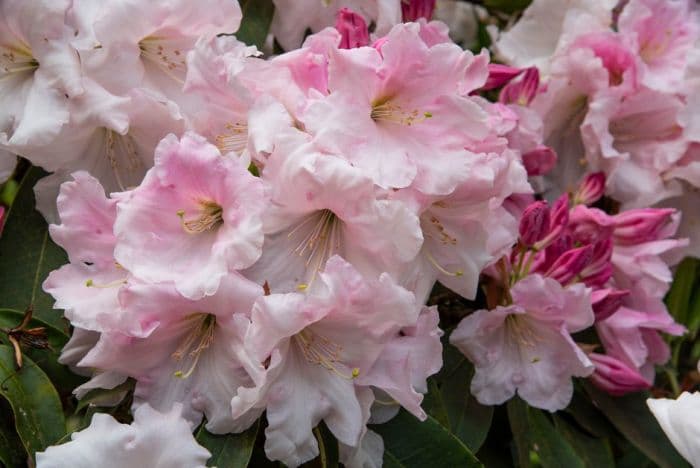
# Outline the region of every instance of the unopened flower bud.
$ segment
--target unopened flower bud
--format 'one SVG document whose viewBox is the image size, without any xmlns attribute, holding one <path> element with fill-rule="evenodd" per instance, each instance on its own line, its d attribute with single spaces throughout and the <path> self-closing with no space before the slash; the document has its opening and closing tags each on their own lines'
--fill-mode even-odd
<svg viewBox="0 0 700 468">
<path fill-rule="evenodd" d="M 553 149 L 547 146 L 541 145 L 536 148 L 522 155 L 522 162 L 527 172 L 528 176 L 537 176 L 546 174 L 553 169 L 557 161 L 557 154 Z"/>
<path fill-rule="evenodd" d="M 534 66 L 526 69 L 523 75 L 520 79 L 509 82 L 502 90 L 499 96 L 499 102 L 509 104 L 517 104 L 522 106 L 526 106 L 530 104 L 537 94 L 539 87 L 540 78 L 538 69 Z"/>
<path fill-rule="evenodd" d="M 428 20 L 432 19 L 436 4 L 436 0 L 401 0 L 402 16 L 404 22 L 414 22 L 421 18 Z"/>
<path fill-rule="evenodd" d="M 586 246 L 573 249 L 566 252 L 556 259 L 545 275 L 554 279 L 564 285 L 566 285 L 579 275 L 584 268 L 590 263 L 593 253 L 593 246 L 588 245 Z"/>
<path fill-rule="evenodd" d="M 529 247 L 546 236 L 549 231 L 549 207 L 546 202 L 540 201 L 536 201 L 526 208 L 520 221 L 520 241 L 525 245 Z"/>
<path fill-rule="evenodd" d="M 564 194 L 560 198 L 556 200 L 551 209 L 550 216 L 550 226 L 549 233 L 535 245 L 536 249 L 540 250 L 548 246 L 558 238 L 568 225 L 569 219 L 569 199 L 568 194 Z"/>
<path fill-rule="evenodd" d="M 646 208 L 644 209 L 636 209 L 623 212 L 614 217 L 615 225 L 613 235 L 617 243 L 627 245 L 636 244 L 656 240 L 661 237 L 659 234 L 668 224 L 672 222 L 672 215 L 677 211 L 669 208 L 664 209 L 654 208 Z"/>
<path fill-rule="evenodd" d="M 489 74 L 486 82 L 481 89 L 481 90 L 485 91 L 499 88 L 505 85 L 524 71 L 524 69 L 513 67 L 507 65 L 491 63 L 488 67 Z"/>
<path fill-rule="evenodd" d="M 617 396 L 632 392 L 640 391 L 651 387 L 651 383 L 646 380 L 637 370 L 632 368 L 616 358 L 606 355 L 591 352 L 588 356 L 595 366 L 595 370 L 590 377 L 592 383 L 597 387 L 612 395 Z"/>
<path fill-rule="evenodd" d="M 596 322 L 602 321 L 613 315 L 621 306 L 625 297 L 629 295 L 629 290 L 603 289 L 596 289 L 591 294 L 591 302 Z"/>
<path fill-rule="evenodd" d="M 604 194 L 605 189 L 606 177 L 603 172 L 595 172 L 587 175 L 579 187 L 574 197 L 573 204 L 578 204 L 591 205 L 600 199 Z"/>
<path fill-rule="evenodd" d="M 341 35 L 341 40 L 339 46 L 342 49 L 350 49 L 369 45 L 369 34 L 366 22 L 364 18 L 351 10 L 347 8 L 342 8 L 337 15 L 335 27 Z"/>
<path fill-rule="evenodd" d="M 593 248 L 591 261 L 580 274 L 581 280 L 585 284 L 590 287 L 602 287 L 609 280 L 613 273 L 611 261 L 613 249 L 613 243 L 611 238 L 607 238 L 598 241 L 592 244 Z"/>
</svg>

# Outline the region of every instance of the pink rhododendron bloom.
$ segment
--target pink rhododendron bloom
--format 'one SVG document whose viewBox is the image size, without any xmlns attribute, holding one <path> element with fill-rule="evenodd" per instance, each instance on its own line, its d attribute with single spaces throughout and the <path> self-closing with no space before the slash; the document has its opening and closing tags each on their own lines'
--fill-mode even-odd
<svg viewBox="0 0 700 468">
<path fill-rule="evenodd" d="M 417 215 L 399 201 L 385 199 L 369 177 L 343 159 L 330 154 L 319 153 L 312 145 L 302 143 L 291 150 L 279 145 L 267 161 L 262 177 L 270 186 L 270 205 L 264 214 L 265 242 L 262 257 L 244 273 L 262 285 L 266 281 L 273 292 L 289 292 L 313 288 L 328 259 L 337 254 L 348 260 L 364 274 L 377 274 L 388 271 L 397 276 L 417 255 L 423 239 Z M 280 265 L 280 258 L 285 258 L 284 265 Z"/>
<path fill-rule="evenodd" d="M 239 4 L 234 0 L 208 0 L 195 4 L 180 0 L 158 0 L 144 5 L 135 0 L 119 1 L 109 0 L 95 7 L 88 2 L 75 2 L 72 13 L 77 24 L 92 26 L 80 30 L 89 37 L 78 37 L 76 44 L 87 74 L 113 95 L 126 95 L 134 88 L 147 88 L 155 94 L 179 101 L 187 69 L 186 56 L 200 36 L 236 32 L 242 16 Z"/>
<path fill-rule="evenodd" d="M 46 144 L 69 120 L 66 98 L 83 93 L 79 59 L 68 43 L 74 33 L 63 21 L 71 2 L 67 0 L 48 1 L 44 0 L 7 0 L 0 5 L 0 92 L 3 97 L 3 104 L 0 108 L 0 144 L 11 145 Z"/>
<path fill-rule="evenodd" d="M 120 293 L 121 310 L 112 312 L 121 314 L 127 323 L 139 324 L 149 332 L 139 337 L 130 336 L 117 330 L 110 333 L 103 333 L 96 345 L 77 365 L 84 367 L 90 367 L 130 376 L 136 380 L 134 402 L 136 406 L 146 403 L 160 411 L 167 411 L 176 403 L 182 403 L 184 416 L 194 428 L 201 422 L 202 414 L 206 415 L 208 430 L 217 434 L 240 430 L 246 427 L 260 415 L 255 414 L 249 419 L 234 421 L 231 417 L 230 402 L 239 387 L 253 385 L 247 371 L 255 372 L 257 364 L 249 358 L 243 348 L 243 339 L 249 324 L 248 315 L 255 300 L 264 293 L 262 288 L 235 273 L 230 273 L 222 279 L 216 294 L 197 300 L 188 299 L 180 295 L 172 284 L 128 284 Z"/>
<path fill-rule="evenodd" d="M 618 29 L 625 39 L 632 43 L 636 53 L 642 59 L 642 82 L 650 88 L 662 91 L 676 92 L 683 87 L 682 80 L 688 64 L 688 54 L 700 37 L 700 17 L 698 11 L 693 11 L 692 2 L 686 0 L 676 1 L 652 0 L 630 0 L 623 9 L 618 22 Z"/>
<path fill-rule="evenodd" d="M 270 359 L 263 377 L 254 388 L 240 390 L 232 402 L 234 418 L 251 410 L 266 408 L 268 422 L 265 450 L 270 459 L 282 461 L 290 466 L 296 466 L 318 455 L 318 446 L 311 429 L 323 420 L 341 444 L 354 447 L 359 445 L 374 397 L 368 385 L 384 387 L 401 402 L 421 402 L 412 389 L 414 382 L 424 381 L 426 372 L 434 372 L 440 359 L 436 354 L 426 355 L 422 350 L 439 354 L 439 334 L 433 312 L 428 311 L 426 324 L 419 320 L 419 308 L 412 293 L 400 287 L 385 273 L 377 279 L 362 276 L 347 262 L 336 256 L 330 259 L 320 277 L 322 285 L 306 294 L 294 293 L 282 295 L 274 294 L 260 299 L 253 309 L 251 326 L 246 336 L 246 346 L 260 362 Z M 384 373 L 385 366 L 399 364 L 389 376 Z M 422 410 L 411 404 L 408 409 L 424 418 Z M 415 326 L 415 332 L 404 330 L 405 342 L 400 336 L 400 331 Z"/>
<path fill-rule="evenodd" d="M 590 292 L 581 283 L 564 288 L 555 280 L 536 275 L 530 275 L 516 283 L 510 292 L 514 303 L 508 306 L 500 306 L 491 311 L 480 310 L 464 318 L 450 337 L 450 342 L 462 351 L 475 365 L 475 374 L 471 384 L 471 393 L 483 404 L 493 405 L 502 403 L 514 396 L 516 392 L 530 405 L 552 411 L 562 409 L 567 406 L 573 393 L 572 376 L 585 377 L 593 372 L 594 366 L 583 351 L 574 343 L 570 334 L 584 329 L 593 324 L 594 318 L 590 302 Z"/>
<path fill-rule="evenodd" d="M 700 429 L 698 422 L 700 415 L 700 393 L 696 392 L 692 393 L 684 392 L 675 400 L 669 399 L 647 399 L 647 405 L 674 446 L 685 459 L 695 467 L 700 466 Z"/>
<path fill-rule="evenodd" d="M 196 134 L 188 133 L 180 140 L 171 135 L 162 140 L 156 149 L 155 166 L 147 174 L 142 184 L 121 197 L 114 229 L 117 239 L 115 259 L 137 277 L 150 282 L 173 281 L 177 289 L 186 297 L 197 298 L 214 293 L 223 277 L 230 271 L 249 267 L 260 256 L 263 237 L 261 214 L 266 205 L 262 182 L 248 173 L 247 168 L 236 159 L 221 155 L 218 149 Z"/>
<path fill-rule="evenodd" d="M 272 21 L 271 32 L 275 38 L 285 50 L 298 49 L 308 28 L 314 33 L 335 24 L 338 12 L 343 8 L 348 8 L 362 16 L 368 25 L 373 22 L 376 24 L 375 34 L 385 34 L 394 25 L 401 22 L 401 0 L 273 0 L 275 5 L 275 13 Z"/>
<path fill-rule="evenodd" d="M 135 410 L 133 423 L 129 425 L 120 423 L 109 414 L 98 413 L 93 415 L 90 425 L 85 429 L 72 433 L 70 442 L 48 447 L 45 451 L 36 453 L 37 468 L 90 468 L 96 466 L 108 468 L 121 468 L 127 466 L 146 466 L 156 468 L 204 468 L 211 455 L 208 451 L 197 443 L 186 422 L 180 415 L 181 409 L 177 406 L 165 413 L 158 412 L 146 405 Z"/>
<path fill-rule="evenodd" d="M 482 85 L 483 81 L 472 88 L 471 76 L 476 72 L 471 67 L 483 68 L 483 80 L 487 75 L 486 65 L 454 44 L 443 43 L 428 47 L 420 37 L 418 23 L 394 26 L 379 50 L 370 47 L 333 51 L 329 65 L 329 95 L 310 104 L 302 120 L 320 148 L 343 156 L 372 176 L 382 188 L 403 188 L 414 182 L 414 187 L 428 194 L 446 194 L 453 190 L 458 182 L 452 169 L 465 157 L 464 148 L 488 136 L 487 115 L 465 94 Z M 424 155 L 432 154 L 429 164 Z"/>
</svg>

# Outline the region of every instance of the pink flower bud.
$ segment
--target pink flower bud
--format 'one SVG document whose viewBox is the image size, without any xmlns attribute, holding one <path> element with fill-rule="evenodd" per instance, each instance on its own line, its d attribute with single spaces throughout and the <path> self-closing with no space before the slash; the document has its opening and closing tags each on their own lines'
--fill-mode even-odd
<svg viewBox="0 0 700 468">
<path fill-rule="evenodd" d="M 564 194 L 554 203 L 551 209 L 550 224 L 550 230 L 547 236 L 539 241 L 535 246 L 538 250 L 545 248 L 560 236 L 567 226 L 569 221 L 569 199 L 568 194 Z"/>
<path fill-rule="evenodd" d="M 615 223 L 613 218 L 603 211 L 596 208 L 590 208 L 584 205 L 577 205 L 569 212 L 569 229 L 577 243 L 583 244 L 594 243 L 604 239 L 611 238 L 613 233 Z"/>
<path fill-rule="evenodd" d="M 533 176 L 544 175 L 553 169 L 557 161 L 557 154 L 553 149 L 547 146 L 541 145 L 536 148 L 522 155 L 522 162 L 527 172 L 528 176 Z"/>
<path fill-rule="evenodd" d="M 558 258 L 554 262 L 545 275 L 560 282 L 562 285 L 566 285 L 574 279 L 591 261 L 593 253 L 593 246 L 588 245 L 586 246 L 577 248 L 567 251 Z"/>
<path fill-rule="evenodd" d="M 595 366 L 594 372 L 590 377 L 593 384 L 599 388 L 613 395 L 618 396 L 628 393 L 643 390 L 651 387 L 651 382 L 648 382 L 637 370 L 632 368 L 616 358 L 607 355 L 595 353 L 590 353 L 588 356 Z"/>
<path fill-rule="evenodd" d="M 539 87 L 540 78 L 538 69 L 534 66 L 526 69 L 523 75 L 519 80 L 509 82 L 502 90 L 499 95 L 499 102 L 507 104 L 517 104 L 523 106 L 529 105 L 537 94 Z"/>
<path fill-rule="evenodd" d="M 522 73 L 526 69 L 517 68 L 500 64 L 490 63 L 488 67 L 489 74 L 486 82 L 481 90 L 485 91 L 502 87 L 508 83 L 513 79 Z"/>
<path fill-rule="evenodd" d="M 550 226 L 550 211 L 546 202 L 540 201 L 536 201 L 526 208 L 520 221 L 519 230 L 521 242 L 526 246 L 531 246 L 544 237 L 549 232 Z"/>
<path fill-rule="evenodd" d="M 615 313 L 621 306 L 625 297 L 629 295 L 629 290 L 603 289 L 597 289 L 592 292 L 591 296 L 591 300 L 596 322 L 603 321 Z"/>
<path fill-rule="evenodd" d="M 436 0 L 401 0 L 402 14 L 403 22 L 414 22 L 421 18 L 428 20 L 432 19 L 436 4 Z"/>
<path fill-rule="evenodd" d="M 335 27 L 341 34 L 341 40 L 339 46 L 342 49 L 350 49 L 369 45 L 369 34 L 366 22 L 363 17 L 347 8 L 342 8 L 337 15 Z"/>
<path fill-rule="evenodd" d="M 637 244 L 659 239 L 660 233 L 668 224 L 672 222 L 672 215 L 677 211 L 669 208 L 664 209 L 650 208 L 636 209 L 623 212 L 614 217 L 615 225 L 613 236 L 618 244 L 628 245 Z"/>
<path fill-rule="evenodd" d="M 600 199 L 604 194 L 605 189 L 606 177 L 603 172 L 595 172 L 587 175 L 579 187 L 574 197 L 574 204 L 578 204 L 591 205 Z"/>
<path fill-rule="evenodd" d="M 613 248 L 613 243 L 611 238 L 606 238 L 593 243 L 593 249 L 591 261 L 583 270 L 580 275 L 581 281 L 590 287 L 601 287 L 612 277 L 613 269 L 611 263 Z"/>
</svg>

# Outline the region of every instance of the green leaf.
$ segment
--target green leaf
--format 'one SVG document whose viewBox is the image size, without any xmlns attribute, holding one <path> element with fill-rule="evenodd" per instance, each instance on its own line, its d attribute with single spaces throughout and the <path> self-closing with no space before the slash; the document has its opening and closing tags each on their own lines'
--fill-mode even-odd
<svg viewBox="0 0 700 468">
<path fill-rule="evenodd" d="M 22 347 L 23 355 L 28 356 L 44 371 L 53 383 L 62 398 L 70 396 L 74 388 L 84 383 L 85 378 L 74 373 L 66 366 L 59 363 L 58 358 L 61 350 L 68 340 L 65 332 L 41 320 L 34 318 L 29 322 L 29 328 L 44 327 L 46 332 L 49 345 L 49 349 L 38 349 Z M 19 324 L 25 313 L 9 309 L 0 309 L 0 328 L 11 328 Z M 4 340 L 0 336 L 0 343 Z"/>
<path fill-rule="evenodd" d="M 700 330 L 700 288 L 696 288 L 693 297 L 688 308 L 687 315 L 687 320 L 686 324 L 689 332 L 687 338 L 693 340 L 697 335 Z"/>
<path fill-rule="evenodd" d="M 247 467 L 251 457 L 259 429 L 260 421 L 259 419 L 247 430 L 239 434 L 214 435 L 208 432 L 203 425 L 201 427 L 196 436 L 198 443 L 208 449 L 212 455 L 208 462 L 208 466 L 215 466 L 219 468 L 243 468 Z"/>
<path fill-rule="evenodd" d="M 554 427 L 543 411 L 530 407 L 524 402 L 518 398 L 513 398 L 508 403 L 508 414 L 518 453 L 519 465 L 528 467 L 530 458 L 534 454 L 544 468 L 552 467 L 583 468 L 585 463 L 578 456 L 573 448 Z"/>
<path fill-rule="evenodd" d="M 255 45 L 258 49 L 262 49 L 268 34 L 274 11 L 274 6 L 271 0 L 243 0 L 240 2 L 243 13 L 243 17 L 240 28 L 235 35 L 241 41 L 251 45 Z"/>
<path fill-rule="evenodd" d="M 633 444 L 661 467 L 683 467 L 687 465 L 671 444 L 646 405 L 647 394 L 635 393 L 620 397 L 612 397 L 589 384 L 584 384 L 587 391 L 594 403 L 619 431 Z"/>
<path fill-rule="evenodd" d="M 445 345 L 443 358 L 444 364 L 443 369 L 437 377 L 429 380 L 429 391 L 424 400 L 423 406 L 427 412 L 459 439 L 473 452 L 477 452 L 484 442 L 488 434 L 491 425 L 493 414 L 493 407 L 480 405 L 470 393 L 469 388 L 473 375 L 473 367 L 465 357 L 453 346 Z"/>
<path fill-rule="evenodd" d="M 484 6 L 489 9 L 501 11 L 502 12 L 511 14 L 512 13 L 523 10 L 528 7 L 532 0 L 484 0 Z"/>
<path fill-rule="evenodd" d="M 422 422 L 409 413 L 402 409 L 397 416 L 386 423 L 370 427 L 382 436 L 385 445 L 384 466 L 389 467 L 411 467 L 422 468 L 427 466 L 448 467 L 479 467 L 483 466 L 464 443 L 452 434 L 436 420 L 430 416 Z"/>
<path fill-rule="evenodd" d="M 7 401 L 0 397 L 0 415 L 4 415 L 0 419 L 0 463 L 7 467 L 23 466 L 26 462 L 26 454 L 21 441 L 17 435 L 14 423 L 14 418 L 10 415 L 12 410 Z"/>
<path fill-rule="evenodd" d="M 666 303 L 670 313 L 681 324 L 688 325 L 689 321 L 688 313 L 692 295 L 694 291 L 694 285 L 696 281 L 698 265 L 697 260 L 692 258 L 685 258 L 679 265 L 674 276 L 673 282 L 669 291 L 666 297 Z"/>
<path fill-rule="evenodd" d="M 30 359 L 25 357 L 23 366 L 19 371 L 15 367 L 13 348 L 2 345 L 0 349 L 0 394 L 9 401 L 14 415 L 17 432 L 27 452 L 33 457 L 37 451 L 41 451 L 54 444 L 66 434 L 66 426 L 63 412 L 57 392 L 44 372 Z"/>
<path fill-rule="evenodd" d="M 587 468 L 616 468 L 610 443 L 607 439 L 592 437 L 577 428 L 563 417 L 557 414 L 553 414 L 553 419 L 557 430 L 574 449 Z"/>
<path fill-rule="evenodd" d="M 47 224 L 40 213 L 35 210 L 33 187 L 38 179 L 47 174 L 38 168 L 30 168 L 21 181 L 18 193 L 14 203 L 8 212 L 5 227 L 0 242 L 0 307 L 19 310 L 25 310 L 32 302 L 34 306 L 34 316 L 43 320 L 59 329 L 67 329 L 61 313 L 53 309 L 53 299 L 42 290 L 42 284 L 49 272 L 67 263 L 67 258 L 63 250 L 52 242 L 49 236 Z"/>
</svg>

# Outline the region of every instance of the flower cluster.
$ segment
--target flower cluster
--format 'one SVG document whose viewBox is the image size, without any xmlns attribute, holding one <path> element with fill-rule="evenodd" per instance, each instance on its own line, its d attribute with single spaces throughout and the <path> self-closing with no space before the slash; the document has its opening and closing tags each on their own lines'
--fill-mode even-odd
<svg viewBox="0 0 700 468">
<path fill-rule="evenodd" d="M 531 406 L 556 412 L 570 404 L 576 376 L 615 396 L 652 387 L 655 366 L 667 362 L 670 352 L 662 334 L 683 335 L 663 301 L 672 279 L 671 266 L 686 253 L 700 254 L 700 238 L 686 229 L 697 220 L 685 210 L 700 189 L 699 13 L 687 1 L 629 0 L 616 16 L 612 0 L 581 1 L 535 0 L 516 24 L 497 39 L 493 50 L 504 63 L 493 63 L 487 50 L 474 54 L 453 43 L 446 24 L 431 20 L 436 0 L 276 0 L 266 52 L 282 47 L 288 51 L 268 55 L 234 37 L 243 13 L 233 0 L 82 1 L 8 0 L 0 5 L 0 165 L 14 166 L 14 153 L 53 173 L 36 185 L 37 206 L 51 223 L 50 237 L 68 253 L 68 263 L 50 274 L 43 284 L 74 329 L 59 361 L 88 378 L 74 395 L 133 387 L 134 424 L 126 427 L 101 414 L 71 442 L 37 455 L 39 466 L 63 466 L 80 452 L 95 459 L 129 446 L 137 466 L 181 440 L 186 465 L 204 465 L 208 453 L 192 441 L 190 431 L 202 425 L 213 434 L 240 433 L 265 415 L 265 455 L 295 468 L 320 454 L 314 429 L 323 422 L 339 443 L 340 460 L 349 467 L 382 466 L 383 441 L 367 424 L 390 420 L 402 408 L 423 421 L 428 379 L 442 368 L 443 343 L 457 347 L 475 367 L 470 391 L 482 405 L 502 404 L 517 394 Z M 444 339 L 437 307 L 426 305 L 437 281 L 479 311 L 462 311 L 448 340 Z M 118 405 L 124 392 L 112 391 L 100 404 Z M 159 420 L 174 422 L 166 435 L 153 430 Z"/>
</svg>

